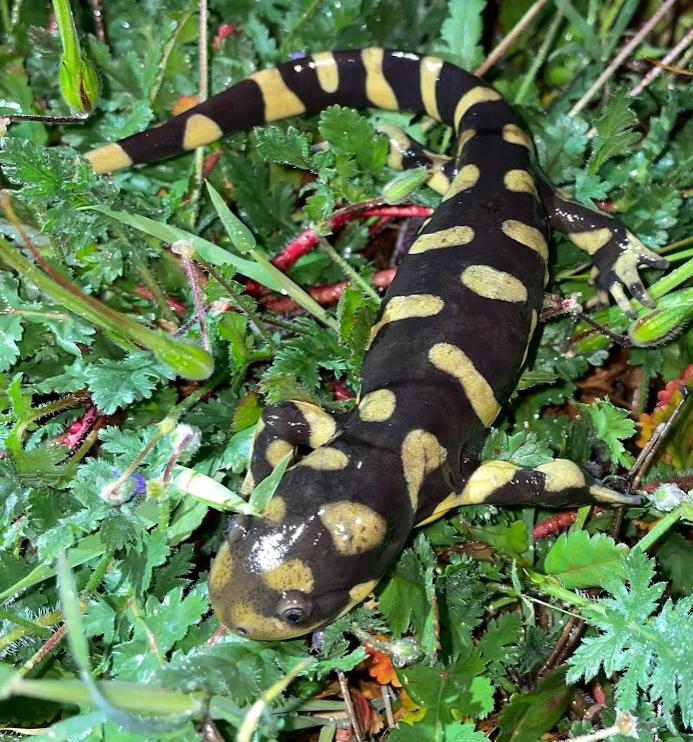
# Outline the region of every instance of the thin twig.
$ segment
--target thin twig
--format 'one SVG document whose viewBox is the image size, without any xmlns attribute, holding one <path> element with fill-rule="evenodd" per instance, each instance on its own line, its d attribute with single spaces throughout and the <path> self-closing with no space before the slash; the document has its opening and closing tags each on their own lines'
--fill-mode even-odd
<svg viewBox="0 0 693 742">
<path fill-rule="evenodd" d="M 639 486 L 643 476 L 664 439 L 681 414 L 686 403 L 691 395 L 689 388 L 685 386 L 680 386 L 681 398 L 668 420 L 658 425 L 650 439 L 641 452 L 627 476 L 631 490 L 636 490 Z"/>
<path fill-rule="evenodd" d="M 663 65 L 667 65 L 674 61 L 693 41 L 693 27 L 688 32 L 665 57 L 661 61 L 661 65 L 655 65 L 642 80 L 633 88 L 629 91 L 628 96 L 633 97 L 639 94 L 653 82 L 665 69 Z"/>
<path fill-rule="evenodd" d="M 364 742 L 362 731 L 356 713 L 345 676 L 342 671 L 338 671 L 337 675 L 340 688 L 347 711 L 348 716 L 356 738 L 357 742 Z"/>
<path fill-rule="evenodd" d="M 564 626 L 562 631 L 551 653 L 537 673 L 539 679 L 559 664 L 560 660 L 569 644 L 572 646 L 571 638 L 574 632 L 577 632 L 578 638 L 581 633 L 581 625 L 585 623 L 579 618 L 579 609 L 573 609 L 572 614 Z"/>
<path fill-rule="evenodd" d="M 392 709 L 389 686 L 381 686 L 381 692 L 384 704 L 388 728 L 393 728 L 395 725 L 395 721 Z"/>
<path fill-rule="evenodd" d="M 492 51 L 485 60 L 474 72 L 475 75 L 482 76 L 504 55 L 507 50 L 526 28 L 546 4 L 549 0 L 537 0 L 526 12 L 518 22 L 505 37 Z"/>
<path fill-rule="evenodd" d="M 74 124 L 84 124 L 89 117 L 89 114 L 76 114 L 68 116 L 58 116 L 34 114 L 19 114 L 3 113 L 2 118 L 7 119 L 11 122 L 21 122 L 25 121 L 40 122 L 47 124 L 61 125 Z"/>
<path fill-rule="evenodd" d="M 654 13 L 617 55 L 569 112 L 567 116 L 574 117 L 584 109 L 595 94 L 601 89 L 620 66 L 634 51 L 653 28 L 676 4 L 677 0 L 665 0 L 658 10 Z"/>
</svg>

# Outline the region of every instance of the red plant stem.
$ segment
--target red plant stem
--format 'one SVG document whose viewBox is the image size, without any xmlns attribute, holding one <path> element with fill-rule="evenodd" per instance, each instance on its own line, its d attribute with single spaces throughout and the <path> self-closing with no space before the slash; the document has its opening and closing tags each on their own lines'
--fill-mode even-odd
<svg viewBox="0 0 693 742">
<path fill-rule="evenodd" d="M 534 540 L 540 540 L 555 535 L 568 528 L 575 523 L 577 516 L 577 510 L 571 510 L 554 514 L 545 520 L 536 524 L 533 530 L 533 536 Z M 604 510 L 599 507 L 595 507 L 593 511 L 594 516 L 600 514 Z"/>
<path fill-rule="evenodd" d="M 397 205 L 368 208 L 359 214 L 357 218 L 365 218 L 373 216 L 408 217 L 417 217 L 424 218 L 429 216 L 434 212 L 432 207 L 411 204 L 407 205 L 397 206 Z"/>
<path fill-rule="evenodd" d="M 376 222 L 369 227 L 369 237 L 372 238 L 384 230 L 384 228 L 391 222 L 392 218 L 388 216 L 384 216 L 379 218 Z"/>
<path fill-rule="evenodd" d="M 689 475 L 681 477 L 668 479 L 665 481 L 657 481 L 644 484 L 639 488 L 649 493 L 650 493 L 657 489 L 660 485 L 665 483 L 670 484 L 674 484 L 683 490 L 687 491 L 693 488 L 693 475 Z"/>
<path fill-rule="evenodd" d="M 412 204 L 402 205 L 388 205 L 376 200 L 372 200 L 341 209 L 328 218 L 328 225 L 331 231 L 335 231 L 354 220 L 375 217 L 381 217 L 380 221 L 373 226 L 382 228 L 382 222 L 383 218 L 404 217 L 426 217 L 431 215 L 434 210 L 430 207 Z M 295 237 L 272 259 L 272 263 L 284 273 L 301 257 L 309 252 L 317 246 L 321 237 L 314 227 L 309 227 Z M 260 296 L 263 292 L 263 288 L 258 282 L 248 280 L 246 284 L 246 291 L 253 296 Z"/>
<path fill-rule="evenodd" d="M 187 311 L 186 306 L 176 299 L 166 295 L 166 302 L 172 310 L 178 314 L 184 315 Z M 155 295 L 145 286 L 136 286 L 133 292 L 144 299 L 153 300 Z"/>
<path fill-rule="evenodd" d="M 348 389 L 348 388 L 338 381 L 332 381 L 331 384 L 333 392 L 333 398 L 337 401 L 342 401 L 354 398 L 355 394 Z"/>
<path fill-rule="evenodd" d="M 336 303 L 341 296 L 348 282 L 342 281 L 334 283 L 310 288 L 308 292 L 320 305 L 327 306 Z M 267 295 L 260 298 L 260 302 L 268 309 L 277 313 L 289 313 L 299 311 L 301 307 L 288 297 L 272 295 Z M 386 288 L 391 284 L 396 272 L 396 268 L 389 268 L 374 274 L 371 279 L 373 284 L 378 288 Z"/>
</svg>

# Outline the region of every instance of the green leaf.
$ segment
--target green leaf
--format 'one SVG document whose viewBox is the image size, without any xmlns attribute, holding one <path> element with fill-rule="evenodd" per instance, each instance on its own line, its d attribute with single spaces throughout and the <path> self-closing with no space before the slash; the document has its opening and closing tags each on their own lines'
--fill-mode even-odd
<svg viewBox="0 0 693 742">
<path fill-rule="evenodd" d="M 232 213 L 216 189 L 208 182 L 206 184 L 209 195 L 222 224 L 232 242 L 238 251 L 244 254 L 251 252 L 256 247 L 256 241 L 252 233 L 241 220 Z"/>
<path fill-rule="evenodd" d="M 240 273 L 274 290 L 280 290 L 280 284 L 261 266 L 256 263 L 240 257 L 198 236 L 172 225 L 164 224 L 140 215 L 117 211 L 103 206 L 95 206 L 91 208 L 120 222 L 152 236 L 164 242 L 173 243 L 179 240 L 188 240 L 193 246 L 197 254 L 205 260 L 214 265 L 231 265 Z"/>
<path fill-rule="evenodd" d="M 449 16 L 443 23 L 441 27 L 441 36 L 446 43 L 447 49 L 454 57 L 454 62 L 465 69 L 472 70 L 479 65 L 482 60 L 483 51 L 481 45 L 483 26 L 482 14 L 486 6 L 486 0 L 449 0 L 448 5 Z"/>
<path fill-rule="evenodd" d="M 17 314 L 0 315 L 0 373 L 9 370 L 18 358 L 20 354 L 20 349 L 16 342 L 21 341 L 24 332 L 20 316 Z"/>
<path fill-rule="evenodd" d="M 597 400 L 590 404 L 578 404 L 579 408 L 588 415 L 597 438 L 607 446 L 614 466 L 619 464 L 625 467 L 631 466 L 634 461 L 633 457 L 624 447 L 621 441 L 629 439 L 636 433 L 635 423 L 630 417 L 629 411 L 615 406 L 606 398 Z"/>
<path fill-rule="evenodd" d="M 280 483 L 281 479 L 294 456 L 293 452 L 289 452 L 279 461 L 270 474 L 255 487 L 249 499 L 249 504 L 254 508 L 256 512 L 261 512 L 266 508 Z"/>
<path fill-rule="evenodd" d="M 360 168 L 366 172 L 378 172 L 384 167 L 389 149 L 388 138 L 375 130 L 365 117 L 351 109 L 335 105 L 324 110 L 320 116 L 319 129 L 322 136 L 330 142 L 330 146 L 336 154 L 355 158 Z"/>
<path fill-rule="evenodd" d="M 257 139 L 257 150 L 267 161 L 287 165 L 306 170 L 313 169 L 312 160 L 310 150 L 312 139 L 310 134 L 299 132 L 295 127 L 291 126 L 284 130 L 276 126 L 271 126 L 263 128 L 258 128 L 255 132 Z"/>
<path fill-rule="evenodd" d="M 497 742 L 539 742 L 543 734 L 553 728 L 567 708 L 574 695 L 573 689 L 565 684 L 565 669 L 558 669 L 545 677 L 540 681 L 535 691 L 520 695 L 514 695 L 502 711 L 500 717 L 500 726 L 501 732 Z"/>
<path fill-rule="evenodd" d="M 622 576 L 621 557 L 629 549 L 623 544 L 616 544 L 612 538 L 604 534 L 589 535 L 586 531 L 579 530 L 560 535 L 546 556 L 543 571 L 560 579 L 563 586 L 570 589 L 592 587 L 601 585 L 606 575 L 614 573 Z"/>
<path fill-rule="evenodd" d="M 609 96 L 603 113 L 593 122 L 598 134 L 593 141 L 593 151 L 588 164 L 589 173 L 593 175 L 598 173 L 603 164 L 613 157 L 630 152 L 634 144 L 641 138 L 633 129 L 638 120 L 635 114 L 629 107 L 629 98 L 626 88 L 621 88 Z"/>
<path fill-rule="evenodd" d="M 380 595 L 379 604 L 380 610 L 387 621 L 394 636 L 399 637 L 406 631 L 412 621 L 422 624 L 429 610 L 426 598 L 426 591 L 424 583 L 424 568 L 413 549 L 408 549 L 403 552 L 396 565 L 393 574 Z"/>
<path fill-rule="evenodd" d="M 688 596 L 675 603 L 669 598 L 658 612 L 658 604 L 666 587 L 665 583 L 652 583 L 655 573 L 653 561 L 637 548 L 621 558 L 621 576 L 612 572 L 605 574 L 601 584 L 610 595 L 583 609 L 583 614 L 597 631 L 587 636 L 568 661 L 570 668 L 566 680 L 573 682 L 583 677 L 588 681 L 603 668 L 607 675 L 621 673 L 616 689 L 616 698 L 620 709 L 634 711 L 642 693 L 647 693 L 651 701 L 660 701 L 663 718 L 672 729 L 674 714 L 680 712 L 684 725 L 693 723 L 693 682 L 690 671 L 690 646 L 680 638 L 690 636 L 693 631 L 693 596 Z"/>
<path fill-rule="evenodd" d="M 164 379 L 171 379 L 175 377 L 168 367 L 157 362 L 150 354 L 135 353 L 122 360 L 101 359 L 98 363 L 87 366 L 85 370 L 85 376 L 95 404 L 99 409 L 108 414 L 139 399 L 148 399 L 152 394 L 157 384 Z"/>
</svg>

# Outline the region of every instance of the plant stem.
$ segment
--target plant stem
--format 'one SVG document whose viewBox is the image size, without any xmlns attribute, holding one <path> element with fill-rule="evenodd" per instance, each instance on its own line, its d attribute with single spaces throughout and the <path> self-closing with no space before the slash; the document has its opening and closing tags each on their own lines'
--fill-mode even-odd
<svg viewBox="0 0 693 742">
<path fill-rule="evenodd" d="M 363 293 L 373 298 L 379 303 L 380 297 L 370 284 L 350 266 L 325 238 L 320 237 L 319 242 L 320 246 L 328 255 L 331 259 L 353 283 L 359 286 Z"/>
<path fill-rule="evenodd" d="M 135 343 L 155 353 L 159 359 L 172 366 L 180 375 L 194 379 L 207 378 L 213 367 L 211 356 L 200 347 L 148 329 L 90 296 L 82 292 L 78 286 L 68 279 L 62 277 L 59 283 L 26 259 L 18 249 L 14 248 L 5 240 L 0 237 L 0 260 L 3 261 L 54 301 L 86 319 L 111 334 L 129 349 Z"/>
<path fill-rule="evenodd" d="M 681 519 L 684 513 L 684 506 L 680 505 L 660 519 L 654 527 L 641 539 L 637 543 L 634 548 L 639 548 L 644 552 L 648 549 L 670 529 L 674 525 Z"/>
<path fill-rule="evenodd" d="M 556 36 L 558 32 L 563 19 L 564 7 L 567 0 L 563 0 L 557 10 L 544 39 L 538 51 L 515 96 L 514 101 L 517 104 L 522 103 L 527 92 L 542 65 L 543 65 Z"/>
</svg>

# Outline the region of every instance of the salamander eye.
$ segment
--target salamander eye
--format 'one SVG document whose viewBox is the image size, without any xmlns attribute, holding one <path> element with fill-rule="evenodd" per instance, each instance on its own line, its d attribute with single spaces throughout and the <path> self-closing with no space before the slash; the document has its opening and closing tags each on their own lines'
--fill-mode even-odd
<svg viewBox="0 0 693 742">
<path fill-rule="evenodd" d="M 305 621 L 309 616 L 311 608 L 311 601 L 305 594 L 299 591 L 288 591 L 279 602 L 277 608 L 278 614 L 282 620 L 292 625 L 298 625 Z"/>
<path fill-rule="evenodd" d="M 304 610 L 298 606 L 285 609 L 282 613 L 282 619 L 290 623 L 295 624 L 300 623 L 303 619 L 305 615 Z"/>
</svg>

